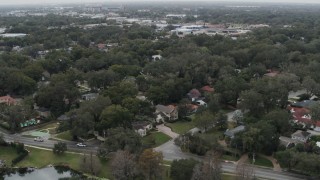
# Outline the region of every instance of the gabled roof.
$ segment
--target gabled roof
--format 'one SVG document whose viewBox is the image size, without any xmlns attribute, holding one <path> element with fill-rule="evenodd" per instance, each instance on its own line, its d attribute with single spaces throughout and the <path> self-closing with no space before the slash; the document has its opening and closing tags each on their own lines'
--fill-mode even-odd
<svg viewBox="0 0 320 180">
<path fill-rule="evenodd" d="M 308 108 L 312 107 L 314 105 L 318 104 L 319 102 L 311 100 L 303 100 L 305 101 L 298 102 L 291 105 L 293 107 Z"/>
<path fill-rule="evenodd" d="M 292 136 L 303 138 L 308 138 L 311 134 L 310 133 L 305 131 L 297 130 L 296 132 L 291 135 Z"/>
<path fill-rule="evenodd" d="M 208 86 L 204 86 L 200 89 L 203 91 L 208 92 L 214 92 L 214 88 L 211 87 L 207 85 Z"/>
<path fill-rule="evenodd" d="M 193 90 L 190 90 L 188 94 L 187 94 L 189 98 L 195 98 L 196 99 L 200 97 L 201 96 L 201 92 L 200 94 L 199 90 L 195 89 L 191 89 Z"/>
<path fill-rule="evenodd" d="M 16 100 L 10 96 L 8 95 L 6 96 L 4 96 L 0 97 L 0 103 L 5 103 L 9 105 L 17 103 L 16 102 Z"/>
<path fill-rule="evenodd" d="M 135 130 L 143 129 L 147 126 L 151 124 L 150 122 L 144 121 L 136 121 L 138 122 L 134 122 L 133 121 L 132 126 Z"/>
<path fill-rule="evenodd" d="M 160 105 L 156 105 L 156 110 L 160 112 L 163 112 L 168 114 L 172 113 L 175 109 L 176 108 L 172 105 L 166 106 L 162 105 L 158 104 Z"/>
<path fill-rule="evenodd" d="M 227 130 L 224 134 L 227 136 L 232 137 L 236 134 L 245 130 L 245 126 L 243 125 L 241 125 L 233 129 Z"/>
</svg>

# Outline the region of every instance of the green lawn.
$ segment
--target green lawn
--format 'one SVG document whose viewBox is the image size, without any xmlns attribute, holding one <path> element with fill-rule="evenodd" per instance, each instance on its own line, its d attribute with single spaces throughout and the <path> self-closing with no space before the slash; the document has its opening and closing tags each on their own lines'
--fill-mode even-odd
<svg viewBox="0 0 320 180">
<path fill-rule="evenodd" d="M 167 135 L 161 132 L 152 132 L 152 133 L 144 137 L 143 138 L 142 140 L 143 144 L 148 145 L 149 145 L 153 148 L 159 146 L 164 143 L 170 140 L 172 138 Z"/>
<path fill-rule="evenodd" d="M 222 174 L 222 180 L 236 180 L 236 176 L 231 174 Z"/>
<path fill-rule="evenodd" d="M 67 165 L 74 169 L 78 170 L 80 167 L 80 162 L 81 158 L 79 158 L 83 155 L 76 154 L 72 154 L 66 153 L 62 155 L 57 155 L 52 152 L 53 151 L 44 150 L 28 147 L 25 148 L 30 151 L 29 155 L 22 161 L 16 165 L 23 167 L 37 167 L 39 168 L 44 167 L 50 164 L 59 165 Z"/>
<path fill-rule="evenodd" d="M 255 165 L 269 167 L 273 168 L 273 165 L 271 161 L 263 157 L 259 156 L 257 156 L 255 160 L 254 166 Z M 252 159 L 250 159 L 250 163 L 252 163 Z"/>
<path fill-rule="evenodd" d="M 239 159 L 239 158 L 234 156 L 228 155 L 223 155 L 222 158 L 223 160 L 232 161 L 238 161 Z"/>
<path fill-rule="evenodd" d="M 191 129 L 195 127 L 194 122 L 192 121 L 188 122 L 190 121 L 176 121 L 178 122 L 170 123 L 166 123 L 166 127 L 167 126 L 171 128 L 173 132 L 175 132 L 179 134 L 183 134 L 187 132 Z"/>
<path fill-rule="evenodd" d="M 73 139 L 72 135 L 71 135 L 70 131 L 67 131 L 60 133 L 56 135 L 57 138 L 65 140 L 72 141 Z"/>
<path fill-rule="evenodd" d="M 1 160 L 5 160 L 6 161 L 6 165 L 8 166 L 12 166 L 11 165 L 12 160 L 18 156 L 15 150 L 11 149 L 13 148 L 9 146 L 6 146 L 8 147 L 2 146 L 0 148 L 0 158 Z"/>
<path fill-rule="evenodd" d="M 82 156 L 83 155 L 66 153 L 62 155 L 54 155 L 52 151 L 36 149 L 34 148 L 27 147 L 27 148 L 30 152 L 29 154 L 24 160 L 17 164 L 17 166 L 24 167 L 37 167 L 39 168 L 44 167 L 50 164 L 55 165 L 67 165 L 73 169 L 80 171 L 80 164 Z M 110 178 L 112 175 L 110 169 L 110 161 L 105 160 L 101 160 L 101 166 L 102 164 L 101 170 L 99 174 L 99 177 Z"/>
</svg>

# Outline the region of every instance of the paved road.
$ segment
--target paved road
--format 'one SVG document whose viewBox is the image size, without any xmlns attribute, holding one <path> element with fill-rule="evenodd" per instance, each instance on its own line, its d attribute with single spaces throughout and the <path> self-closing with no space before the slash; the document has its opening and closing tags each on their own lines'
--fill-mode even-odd
<svg viewBox="0 0 320 180">
<path fill-rule="evenodd" d="M 155 147 L 155 151 L 162 152 L 165 160 L 167 160 L 171 161 L 177 159 L 185 159 L 192 158 L 196 160 L 202 161 L 204 157 L 198 156 L 193 154 L 187 153 L 182 152 L 179 147 L 174 144 L 174 140 L 171 140 L 156 148 Z M 303 176 L 296 174 L 284 172 L 278 172 L 271 170 L 273 169 L 261 168 L 255 167 L 254 170 L 256 176 L 261 178 L 279 180 L 297 180 L 308 179 L 304 176 Z M 232 162 L 223 162 L 222 165 L 222 170 L 226 172 L 232 173 L 236 173 L 236 164 Z"/>
<path fill-rule="evenodd" d="M 10 135 L 8 134 L 2 133 L 4 136 L 4 140 L 8 142 L 18 142 L 23 143 L 27 145 L 29 145 L 46 148 L 52 149 L 53 147 L 58 141 L 54 140 L 44 140 L 44 142 L 37 142 L 32 138 L 22 136 L 19 134 L 14 134 Z M 87 147 L 78 147 L 76 146 L 76 142 L 65 142 L 67 145 L 68 150 L 79 152 L 83 152 L 87 153 L 92 152 L 96 153 L 98 149 L 98 147 L 96 146 L 92 146 L 88 145 Z"/>
</svg>

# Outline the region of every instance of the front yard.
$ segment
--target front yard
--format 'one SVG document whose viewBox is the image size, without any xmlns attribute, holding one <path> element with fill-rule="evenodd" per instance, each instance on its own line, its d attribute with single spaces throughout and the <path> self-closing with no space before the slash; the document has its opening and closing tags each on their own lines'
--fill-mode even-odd
<svg viewBox="0 0 320 180">
<path fill-rule="evenodd" d="M 191 129 L 195 127 L 194 122 L 192 121 L 176 121 L 178 122 L 170 123 L 166 123 L 165 125 L 171 128 L 172 131 L 179 134 L 184 134 L 190 130 Z"/>
<path fill-rule="evenodd" d="M 151 132 L 150 134 L 142 138 L 142 143 L 147 146 L 150 146 L 152 148 L 159 146 L 163 144 L 171 139 L 172 138 L 167 135 L 161 132 Z"/>
<path fill-rule="evenodd" d="M 273 165 L 271 161 L 265 158 L 258 155 L 255 159 L 255 161 L 254 165 L 261 166 L 269 167 L 273 168 Z M 252 157 L 250 160 L 250 163 L 252 163 Z"/>
<path fill-rule="evenodd" d="M 70 131 L 64 131 L 64 132 L 57 134 L 55 137 L 59 139 L 70 141 L 74 140 L 73 139 L 72 135 L 71 135 Z"/>
</svg>

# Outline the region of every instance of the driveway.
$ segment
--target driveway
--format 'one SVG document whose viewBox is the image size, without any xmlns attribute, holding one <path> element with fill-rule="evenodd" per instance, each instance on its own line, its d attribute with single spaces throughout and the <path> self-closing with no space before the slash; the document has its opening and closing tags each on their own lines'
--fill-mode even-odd
<svg viewBox="0 0 320 180">
<path fill-rule="evenodd" d="M 180 135 L 176 133 L 171 130 L 172 129 L 168 127 L 163 124 L 159 125 L 156 126 L 156 127 L 158 130 L 159 131 L 169 136 L 173 139 L 177 138 L 177 137 Z"/>
</svg>

